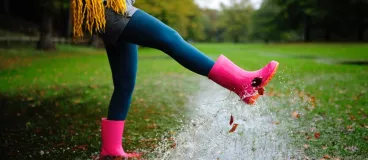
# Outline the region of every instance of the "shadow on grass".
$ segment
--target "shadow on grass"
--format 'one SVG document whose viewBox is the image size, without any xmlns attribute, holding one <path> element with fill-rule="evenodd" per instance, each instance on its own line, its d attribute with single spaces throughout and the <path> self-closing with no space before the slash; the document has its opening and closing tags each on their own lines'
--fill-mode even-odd
<svg viewBox="0 0 368 160">
<path fill-rule="evenodd" d="M 110 95 L 106 96 L 99 96 L 104 98 L 101 103 L 101 98 L 96 98 L 86 93 L 106 93 L 111 91 L 107 86 L 92 88 L 87 87 L 73 88 L 64 88 L 56 90 L 59 94 L 55 95 L 49 94 L 54 91 L 35 90 L 14 94 L 0 93 L 1 119 L 1 157 L 8 159 L 72 159 L 70 158 L 88 159 L 97 155 L 100 150 L 100 121 L 102 117 L 106 116 Z M 160 100 L 155 104 L 148 104 L 159 106 L 160 110 L 154 107 L 150 109 L 144 108 L 131 108 L 128 118 L 124 142 L 125 151 L 132 151 L 138 148 L 144 149 L 148 152 L 156 147 L 163 133 L 169 132 L 173 127 L 179 124 L 172 119 L 176 116 L 173 110 L 168 109 L 160 105 Z M 133 106 L 143 106 L 141 99 L 138 95 L 132 103 Z"/>
<path fill-rule="evenodd" d="M 68 92 L 63 92 L 69 94 L 63 94 L 56 96 L 44 96 L 44 91 L 34 91 L 32 97 L 25 95 L 12 95 L 0 94 L 1 110 L 1 145 L 3 157 L 18 159 L 54 157 L 58 155 L 64 158 L 73 157 L 77 156 L 69 153 L 81 154 L 79 156 L 85 157 L 90 153 L 98 150 L 99 142 L 98 144 L 100 122 L 99 119 L 102 115 L 101 110 L 91 108 L 91 104 L 97 104 L 92 101 L 81 103 L 70 101 L 78 97 L 84 96 L 78 93 Z"/>
</svg>

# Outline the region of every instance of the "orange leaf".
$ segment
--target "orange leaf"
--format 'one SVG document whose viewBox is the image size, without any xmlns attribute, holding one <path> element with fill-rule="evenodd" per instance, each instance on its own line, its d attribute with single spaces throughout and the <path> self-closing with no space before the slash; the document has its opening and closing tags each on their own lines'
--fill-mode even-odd
<svg viewBox="0 0 368 160">
<path fill-rule="evenodd" d="M 230 131 L 229 130 L 229 134 L 230 132 L 234 132 L 236 129 L 238 125 L 239 124 L 234 124 Z"/>
<path fill-rule="evenodd" d="M 229 124 L 232 125 L 234 120 L 233 116 L 231 115 Z"/>
<path fill-rule="evenodd" d="M 352 129 L 353 128 L 352 125 L 348 125 L 347 127 L 348 129 Z"/>
<path fill-rule="evenodd" d="M 320 133 L 319 132 L 315 132 L 314 135 L 314 137 L 318 139 L 320 137 Z"/>
<path fill-rule="evenodd" d="M 330 156 L 326 154 L 326 155 L 323 156 L 323 158 L 328 159 L 332 158 Z"/>
<path fill-rule="evenodd" d="M 350 120 L 356 120 L 355 116 L 350 116 Z"/>
<path fill-rule="evenodd" d="M 300 114 L 296 111 L 295 111 L 293 112 L 292 113 L 292 117 L 297 119 L 300 118 Z"/>
<path fill-rule="evenodd" d="M 310 97 L 310 102 L 311 102 L 313 107 L 315 107 L 316 106 L 315 97 L 313 96 Z"/>
</svg>

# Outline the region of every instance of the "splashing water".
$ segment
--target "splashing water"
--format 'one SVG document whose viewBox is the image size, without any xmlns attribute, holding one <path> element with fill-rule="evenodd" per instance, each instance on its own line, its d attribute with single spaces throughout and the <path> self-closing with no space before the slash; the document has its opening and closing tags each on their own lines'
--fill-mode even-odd
<svg viewBox="0 0 368 160">
<path fill-rule="evenodd" d="M 304 157 L 302 152 L 294 147 L 289 136 L 294 133 L 288 129 L 287 125 L 298 125 L 289 119 L 292 108 L 286 109 L 282 107 L 283 102 L 273 100 L 269 97 L 263 96 L 259 98 L 256 105 L 250 106 L 245 104 L 234 94 L 229 95 L 229 91 L 222 88 L 216 84 L 211 82 L 203 78 L 200 82 L 200 91 L 188 102 L 187 106 L 192 109 L 190 116 L 190 120 L 174 138 L 176 144 L 175 148 L 170 147 L 168 141 L 161 142 L 160 146 L 154 151 L 155 159 L 220 159 L 218 160 L 228 159 L 300 159 Z M 229 130 L 233 127 L 228 123 L 232 114 L 234 117 L 234 123 L 239 124 L 235 132 L 229 134 Z"/>
</svg>

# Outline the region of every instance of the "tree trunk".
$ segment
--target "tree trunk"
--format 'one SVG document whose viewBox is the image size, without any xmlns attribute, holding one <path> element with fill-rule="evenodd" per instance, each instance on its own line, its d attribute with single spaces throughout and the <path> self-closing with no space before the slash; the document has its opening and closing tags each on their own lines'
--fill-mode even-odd
<svg viewBox="0 0 368 160">
<path fill-rule="evenodd" d="M 235 43 L 239 43 L 239 36 L 235 35 L 233 35 L 233 42 Z"/>
<path fill-rule="evenodd" d="M 98 35 L 94 34 L 93 34 L 90 40 L 89 45 L 94 47 L 97 48 L 99 47 L 99 39 Z"/>
<path fill-rule="evenodd" d="M 6 15 L 9 15 L 10 13 L 9 0 L 4 0 L 4 11 Z"/>
<path fill-rule="evenodd" d="M 305 19 L 304 34 L 304 40 L 305 42 L 309 42 L 310 40 L 310 17 L 307 15 L 305 15 Z"/>
<path fill-rule="evenodd" d="M 52 31 L 52 22 L 53 18 L 52 15 L 45 13 L 43 16 L 43 18 L 40 27 L 40 37 L 39 41 L 37 45 L 37 49 L 42 50 L 52 50 L 56 49 L 55 45 L 52 40 L 53 40 Z"/>
<path fill-rule="evenodd" d="M 359 1 L 355 7 L 357 14 L 356 18 L 357 23 L 358 31 L 357 35 L 358 41 L 363 42 L 364 40 L 365 23 L 364 20 L 365 22 L 365 12 L 364 12 L 366 8 L 366 7 L 363 6 L 367 6 L 362 2 L 364 1 Z"/>
<path fill-rule="evenodd" d="M 365 17 L 363 16 L 364 12 L 363 13 L 364 8 L 362 7 L 365 5 L 361 3 L 363 2 L 360 2 L 357 9 L 358 13 L 357 22 L 358 20 L 358 41 L 359 41 L 363 42 L 364 40 L 364 34 L 365 28 L 364 21 Z"/>
<path fill-rule="evenodd" d="M 269 44 L 269 39 L 264 39 L 264 43 L 267 44 Z"/>
<path fill-rule="evenodd" d="M 358 41 L 359 41 L 363 42 L 364 40 L 364 29 L 365 31 L 364 25 L 362 22 L 359 26 L 358 33 Z"/>
<path fill-rule="evenodd" d="M 331 36 L 330 26 L 328 23 L 325 27 L 325 39 L 327 42 L 330 41 L 330 36 L 331 38 L 330 34 Z"/>
<path fill-rule="evenodd" d="M 73 17 L 72 13 L 73 15 L 71 7 L 69 7 L 69 16 L 67 30 L 67 37 L 69 38 L 73 36 L 73 34 L 72 31 L 73 33 L 72 26 L 72 15 Z"/>
</svg>

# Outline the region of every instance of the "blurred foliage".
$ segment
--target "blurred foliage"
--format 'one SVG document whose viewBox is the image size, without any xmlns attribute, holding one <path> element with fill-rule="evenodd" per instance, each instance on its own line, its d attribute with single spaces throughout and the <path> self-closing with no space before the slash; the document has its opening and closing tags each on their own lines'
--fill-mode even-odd
<svg viewBox="0 0 368 160">
<path fill-rule="evenodd" d="M 364 0 L 326 0 L 322 1 L 316 0 L 263 0 L 260 8 L 256 8 L 251 4 L 249 0 L 230 0 L 229 5 L 222 5 L 220 10 L 201 8 L 192 0 L 171 1 L 165 0 L 136 0 L 135 6 L 150 14 L 176 30 L 181 34 L 184 39 L 192 41 L 219 42 L 247 42 L 254 41 L 275 42 L 308 41 L 367 41 L 368 39 L 368 1 Z M 36 29 L 52 31 L 54 36 L 58 36 L 67 37 L 71 36 L 69 0 L 45 0 L 27 1 L 23 0 L 15 1 L 11 1 L 7 0 L 4 6 L 4 12 L 0 12 L 2 19 L 20 19 L 41 25 Z M 47 25 L 53 29 L 47 29 L 46 23 L 42 23 L 46 15 L 52 18 L 53 25 Z M 0 29 L 9 30 L 9 26 L 13 26 L 10 28 L 24 28 L 5 24 L 0 25 Z"/>
<path fill-rule="evenodd" d="M 200 17 L 201 15 L 201 11 L 199 7 L 195 3 L 193 0 L 189 0 L 171 1 L 170 2 L 161 0 L 160 1 L 154 0 L 136 0 L 135 6 L 147 12 L 155 17 L 159 19 L 164 23 L 170 26 L 180 32 L 182 36 L 187 38 L 194 39 L 202 39 L 204 36 L 202 32 L 203 28 Z"/>
<path fill-rule="evenodd" d="M 226 38 L 235 43 L 237 43 L 241 41 L 246 41 L 249 36 L 251 32 L 251 27 L 252 21 L 251 16 L 254 10 L 251 5 L 249 0 L 239 0 L 241 1 L 234 0 L 230 0 L 230 5 L 228 6 L 222 5 L 222 15 L 220 19 L 221 25 L 219 25 L 226 29 L 225 30 L 224 34 L 226 35 Z"/>
</svg>

